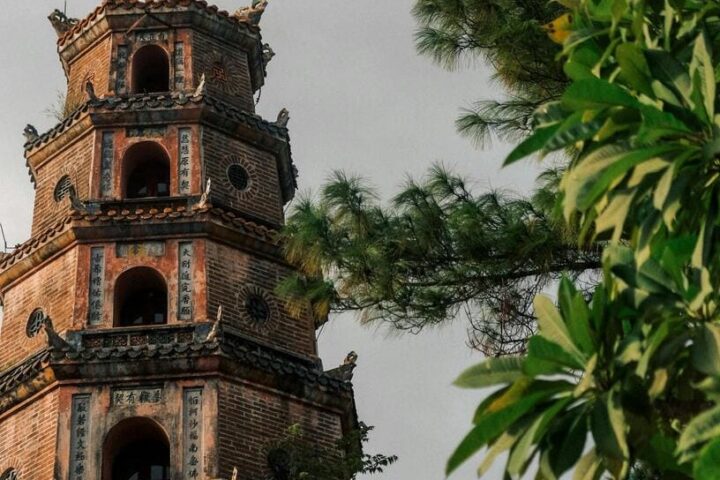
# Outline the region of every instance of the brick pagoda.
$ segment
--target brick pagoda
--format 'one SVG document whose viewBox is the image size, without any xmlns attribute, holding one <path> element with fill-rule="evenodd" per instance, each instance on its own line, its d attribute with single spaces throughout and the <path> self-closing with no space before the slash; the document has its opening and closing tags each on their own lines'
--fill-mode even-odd
<svg viewBox="0 0 720 480">
<path fill-rule="evenodd" d="M 268 479 L 267 445 L 296 423 L 317 445 L 330 446 L 357 424 L 348 365 L 325 373 L 318 358 L 313 313 L 291 316 L 274 292 L 279 281 L 292 272 L 281 255 L 276 233 L 283 223 L 283 208 L 294 195 L 296 185 L 284 110 L 273 123 L 255 115 L 254 95 L 263 84 L 272 49 L 262 42 L 258 23 L 267 3 L 259 0 L 231 15 L 199 0 L 106 0 L 83 20 L 70 19 L 57 10 L 50 18 L 59 36 L 58 50 L 68 85 L 65 119 L 42 135 L 31 126 L 26 127 L 25 157 L 35 192 L 32 238 L 8 254 L 0 254 L 0 297 L 4 312 L 0 335 L 0 480 L 169 480 L 231 478 L 236 468 L 238 480 Z"/>
</svg>

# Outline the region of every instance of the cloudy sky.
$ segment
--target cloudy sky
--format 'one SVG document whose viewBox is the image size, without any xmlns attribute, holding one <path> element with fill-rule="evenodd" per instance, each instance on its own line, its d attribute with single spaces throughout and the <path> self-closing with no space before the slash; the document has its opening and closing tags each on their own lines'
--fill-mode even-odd
<svg viewBox="0 0 720 480">
<path fill-rule="evenodd" d="M 281 107 L 289 108 L 294 159 L 300 171 L 301 190 L 315 190 L 333 169 L 341 169 L 369 178 L 386 199 L 411 175 L 420 176 L 433 162 L 442 162 L 475 180 L 476 189 L 500 188 L 523 192 L 531 186 L 533 173 L 526 165 L 500 171 L 500 162 L 508 147 L 498 144 L 481 152 L 455 132 L 453 122 L 461 107 L 475 99 L 499 96 L 499 89 L 489 81 L 489 73 L 480 65 L 449 73 L 416 54 L 413 43 L 414 22 L 410 14 L 413 0 L 273 0 L 262 22 L 264 39 L 276 50 L 258 108 L 262 115 L 273 120 Z M 327 368 L 337 366 L 351 349 L 359 352 L 359 367 L 354 378 L 359 414 L 366 423 L 377 426 L 369 450 L 400 455 L 400 461 L 377 480 L 442 479 L 445 460 L 470 426 L 471 415 L 480 398 L 477 392 L 459 391 L 450 385 L 455 375 L 481 358 L 467 349 L 464 320 L 415 336 L 394 334 L 385 329 L 360 327 L 351 315 L 335 318 L 319 335 L 321 354 Z M 33 192 L 24 163 L 22 130 L 26 123 L 35 124 L 42 133 L 55 123 L 45 112 L 66 84 L 55 50 L 55 34 L 46 18 L 54 8 L 62 8 L 63 0 L 34 0 L 14 3 L 0 15 L 0 90 L 3 94 L 0 123 L 0 218 L 10 244 L 22 242 L 29 236 Z M 85 16 L 100 0 L 68 0 L 69 15 Z M 216 5 L 229 11 L 241 6 L 245 0 L 217 0 Z M 474 463 L 451 478 L 474 478 Z"/>
</svg>

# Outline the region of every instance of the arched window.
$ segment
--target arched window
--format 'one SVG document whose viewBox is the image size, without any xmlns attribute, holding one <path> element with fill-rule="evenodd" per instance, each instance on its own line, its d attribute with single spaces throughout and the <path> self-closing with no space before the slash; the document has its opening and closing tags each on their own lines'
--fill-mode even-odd
<svg viewBox="0 0 720 480">
<path fill-rule="evenodd" d="M 170 480 L 170 454 L 169 441 L 165 432 L 156 422 L 146 418 L 131 418 L 120 422 L 108 433 L 103 446 L 103 480 Z"/>
<path fill-rule="evenodd" d="M 167 287 L 164 278 L 154 269 L 146 267 L 137 267 L 123 273 L 117 280 L 115 288 L 115 326 L 123 327 L 128 326 L 158 325 L 167 323 L 167 312 L 168 308 Z"/>
<path fill-rule="evenodd" d="M 168 56 L 164 49 L 156 45 L 149 45 L 139 49 L 133 56 L 132 67 L 132 89 L 133 93 L 143 93 L 166 92 L 170 90 L 169 85 L 170 69 Z"/>
<path fill-rule="evenodd" d="M 125 198 L 131 199 L 157 197 L 166 197 L 170 195 L 170 182 L 169 159 L 167 153 L 159 144 L 152 142 L 141 142 L 130 147 L 126 153 L 123 165 L 125 173 Z"/>
</svg>

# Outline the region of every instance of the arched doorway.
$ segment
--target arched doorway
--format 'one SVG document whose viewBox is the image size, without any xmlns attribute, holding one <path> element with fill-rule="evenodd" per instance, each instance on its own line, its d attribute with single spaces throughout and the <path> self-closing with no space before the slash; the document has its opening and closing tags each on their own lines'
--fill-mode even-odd
<svg viewBox="0 0 720 480">
<path fill-rule="evenodd" d="M 152 142 L 140 142 L 130 147 L 127 151 L 123 163 L 124 173 L 124 197 L 130 199 L 161 197 L 166 197 L 170 195 L 170 163 L 167 153 L 159 144 Z"/>
<path fill-rule="evenodd" d="M 136 267 L 125 272 L 118 278 L 115 287 L 115 326 L 125 327 L 130 326 L 157 325 L 167 323 L 168 299 L 166 282 L 160 273 L 149 267 Z"/>
<path fill-rule="evenodd" d="M 169 85 L 170 69 L 169 58 L 164 49 L 156 45 L 149 45 L 139 49 L 133 56 L 132 67 L 132 89 L 133 93 L 144 93 L 167 92 L 170 90 Z"/>
<path fill-rule="evenodd" d="M 138 417 L 122 421 L 112 428 L 106 437 L 103 447 L 103 480 L 170 480 L 170 451 L 168 438 L 161 426 L 151 419 Z"/>
</svg>

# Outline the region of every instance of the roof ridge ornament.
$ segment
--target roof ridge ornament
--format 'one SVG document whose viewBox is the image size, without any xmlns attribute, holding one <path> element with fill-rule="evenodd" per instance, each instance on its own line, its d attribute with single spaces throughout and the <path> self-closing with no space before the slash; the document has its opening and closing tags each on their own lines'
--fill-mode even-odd
<svg viewBox="0 0 720 480">
<path fill-rule="evenodd" d="M 253 0 L 251 6 L 242 7 L 234 12 L 231 16 L 241 22 L 249 23 L 254 26 L 258 26 L 262 16 L 268 5 L 268 0 Z"/>
<path fill-rule="evenodd" d="M 56 8 L 48 17 L 58 36 L 61 37 L 79 23 L 79 20 L 75 18 L 70 18 L 63 12 Z"/>
</svg>

